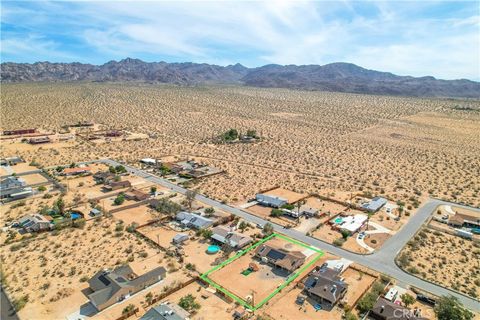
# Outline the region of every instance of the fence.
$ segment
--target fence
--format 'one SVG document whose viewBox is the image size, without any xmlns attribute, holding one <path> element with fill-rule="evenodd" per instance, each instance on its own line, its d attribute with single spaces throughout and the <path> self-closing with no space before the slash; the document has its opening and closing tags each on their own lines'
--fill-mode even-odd
<svg viewBox="0 0 480 320">
<path fill-rule="evenodd" d="M 116 208 L 109 210 L 108 214 L 109 213 L 112 214 L 118 212 L 134 208 L 141 206 L 145 204 L 147 204 L 151 201 L 148 199 L 140 201 L 129 205 Z"/>
</svg>

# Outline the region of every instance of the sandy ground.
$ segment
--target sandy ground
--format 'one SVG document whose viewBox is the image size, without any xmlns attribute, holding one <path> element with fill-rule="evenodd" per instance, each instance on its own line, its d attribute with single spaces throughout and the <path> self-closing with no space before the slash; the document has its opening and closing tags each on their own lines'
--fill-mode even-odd
<svg viewBox="0 0 480 320">
<path fill-rule="evenodd" d="M 220 257 L 220 253 L 214 254 L 207 254 L 206 252 L 210 242 L 202 240 L 190 240 L 187 244 L 183 246 L 185 254 L 185 262 L 187 263 L 189 262 L 195 265 L 196 269 L 199 273 L 204 273 L 214 267 L 213 263 L 216 259 Z"/>
<path fill-rule="evenodd" d="M 479 105 L 476 101 L 453 101 L 438 99 L 421 99 L 289 90 L 236 87 L 213 87 L 191 88 L 160 85 L 114 84 L 7 84 L 2 87 L 2 125 L 6 128 L 37 126 L 49 130 L 58 130 L 63 124 L 86 120 L 104 123 L 108 127 L 124 127 L 133 132 L 149 134 L 149 139 L 94 144 L 83 141 L 74 146 L 38 147 L 34 156 L 39 162 L 55 164 L 107 156 L 137 162 L 139 158 L 176 155 L 180 158 L 197 157 L 209 165 L 225 170 L 227 174 L 210 177 L 198 183 L 201 191 L 221 200 L 231 201 L 251 198 L 258 191 L 275 185 L 301 193 L 343 194 L 349 192 L 366 191 L 411 203 L 410 198 L 426 194 L 478 205 L 478 194 L 473 187 L 479 184 L 480 174 L 473 174 L 480 165 L 477 155 L 480 147 L 478 122 L 480 114 L 452 109 L 456 104 Z M 263 139 L 260 143 L 250 144 L 217 145 L 203 142 L 231 127 L 243 130 L 250 128 L 256 129 Z M 32 153 L 24 148 L 7 148 L 6 151 L 27 156 L 27 161 L 31 161 Z M 110 112 L 113 105 L 120 112 Z M 131 116 L 125 118 L 126 109 Z"/>
<path fill-rule="evenodd" d="M 288 275 L 288 273 L 282 272 L 277 273 L 273 272 L 273 268 L 266 264 L 261 264 L 258 260 L 253 258 L 253 253 L 248 253 L 227 265 L 224 268 L 217 270 L 209 275 L 210 279 L 236 295 L 237 296 L 245 301 L 247 301 L 248 296 L 252 296 L 254 294 L 254 303 L 257 304 L 264 299 L 276 289 L 280 285 L 285 282 Z M 242 275 L 241 272 L 247 269 L 250 263 L 255 262 L 259 267 L 259 271 L 253 272 L 246 276 Z M 253 289 L 255 293 L 251 293 Z"/>
<path fill-rule="evenodd" d="M 462 238 L 437 231 L 433 231 L 423 228 L 407 245 L 401 252 L 399 256 L 399 262 L 403 254 L 408 260 L 404 265 L 404 269 L 430 281 L 435 282 L 474 297 L 480 297 L 480 288 L 478 274 L 478 254 L 479 250 L 478 245 L 471 241 Z"/>
<path fill-rule="evenodd" d="M 127 225 L 134 223 L 138 225 L 143 225 L 157 218 L 156 211 L 144 205 L 138 207 L 120 211 L 113 214 L 113 218 L 123 221 Z"/>
<path fill-rule="evenodd" d="M 172 246 L 172 240 L 174 236 L 180 232 L 174 230 L 169 228 L 170 227 L 162 226 L 150 225 L 138 229 L 139 232 L 147 237 L 164 248 L 168 248 Z M 184 246 L 188 246 L 188 242 L 184 242 Z M 188 234 L 193 232 L 182 232 Z"/>
<path fill-rule="evenodd" d="M 236 306 L 232 303 L 228 303 L 219 296 L 206 290 L 200 283 L 195 282 L 169 296 L 161 301 L 163 302 L 167 301 L 178 304 L 181 298 L 189 294 L 193 295 L 201 307 L 196 314 L 190 317 L 190 319 L 195 320 L 225 319 L 231 319 L 233 311 Z M 202 295 L 209 297 L 207 298 L 202 298 Z"/>
<path fill-rule="evenodd" d="M 40 174 L 36 173 L 37 174 L 33 174 L 25 175 L 21 176 L 22 180 L 23 178 L 27 184 L 27 185 L 31 185 L 35 184 L 44 183 L 48 182 L 48 180 Z"/>
<path fill-rule="evenodd" d="M 307 299 L 302 307 L 295 303 L 297 296 L 302 293 L 301 289 L 295 287 L 282 296 L 277 300 L 272 302 L 262 310 L 267 315 L 274 319 L 283 319 L 287 320 L 294 319 L 302 320 L 319 319 L 327 319 L 338 320 L 342 319 L 343 310 L 336 308 L 330 311 L 321 310 L 317 312 L 313 307 L 315 303 L 313 300 Z"/>
<path fill-rule="evenodd" d="M 291 226 L 295 225 L 295 220 L 282 216 L 278 217 L 274 217 L 270 216 L 270 215 L 272 208 L 266 207 L 259 205 L 253 205 L 245 210 L 255 215 L 283 226 Z"/>
<path fill-rule="evenodd" d="M 27 242 L 23 242 L 26 246 L 16 251 L 11 251 L 16 244 L 3 246 L 1 252 L 2 263 L 6 277 L 7 290 L 15 300 L 25 295 L 29 295 L 29 301 L 24 309 L 20 310 L 19 314 L 22 319 L 55 319 L 64 318 L 87 300 L 80 290 L 87 288 L 87 283 L 79 281 L 84 277 L 89 278 L 97 271 L 106 267 L 112 267 L 126 261 L 130 257 L 141 264 L 141 260 L 146 260 L 145 266 L 152 266 L 151 258 L 157 262 L 163 260 L 163 255 L 156 249 L 152 248 L 144 242 L 138 241 L 134 235 L 126 232 L 119 233 L 114 231 L 115 225 L 105 218 L 100 222 L 89 222 L 83 229 L 67 229 L 60 231 L 57 236 L 45 233 Z M 138 257 L 144 251 L 147 255 L 147 259 Z M 17 269 L 18 263 L 25 267 Z"/>
<path fill-rule="evenodd" d="M 305 194 L 301 194 L 293 191 L 282 188 L 278 188 L 274 189 L 264 193 L 265 194 L 275 196 L 286 199 L 290 204 L 294 203 L 300 200 L 305 197 Z"/>
<path fill-rule="evenodd" d="M 353 308 L 353 304 L 357 302 L 360 297 L 366 292 L 371 285 L 375 282 L 376 278 L 370 275 L 360 271 L 358 271 L 350 267 L 341 274 L 341 276 L 348 285 L 348 289 L 344 299 L 349 306 Z"/>
<path fill-rule="evenodd" d="M 222 268 L 210 274 L 209 278 L 216 283 L 233 293 L 240 298 L 246 301 L 248 296 L 252 296 L 252 291 L 254 295 L 254 299 L 253 303 L 257 304 L 267 297 L 280 285 L 285 282 L 288 277 L 291 273 L 276 269 L 268 264 L 264 264 L 254 257 L 254 249 L 243 256 L 233 261 Z M 265 243 L 280 247 L 290 251 L 305 251 L 304 247 L 291 243 L 279 238 L 273 238 Z M 258 265 L 259 270 L 246 276 L 242 275 L 241 272 L 247 269 L 252 262 Z M 317 254 L 313 254 L 308 257 L 304 265 L 308 264 Z"/>
<path fill-rule="evenodd" d="M 127 305 L 132 304 L 140 309 L 136 315 L 132 316 L 132 319 L 140 318 L 144 314 L 155 305 L 149 306 L 146 302 L 145 297 L 148 293 L 152 293 L 153 296 L 156 296 L 161 293 L 167 288 L 176 286 L 177 284 L 185 282 L 190 279 L 187 275 L 188 274 L 178 271 L 174 273 L 168 273 L 165 279 L 161 281 L 161 283 L 153 285 L 152 287 L 144 290 L 130 299 L 121 302 L 95 315 L 90 319 L 101 320 L 116 320 L 122 315 L 122 311 Z"/>
</svg>

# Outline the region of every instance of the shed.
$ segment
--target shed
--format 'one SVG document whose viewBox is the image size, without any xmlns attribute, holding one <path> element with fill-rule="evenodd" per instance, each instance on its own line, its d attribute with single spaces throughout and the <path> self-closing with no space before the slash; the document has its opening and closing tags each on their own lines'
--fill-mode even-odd
<svg viewBox="0 0 480 320">
<path fill-rule="evenodd" d="M 186 234 L 182 233 L 178 233 L 173 237 L 172 242 L 175 244 L 181 244 L 189 239 L 189 236 Z"/>
</svg>

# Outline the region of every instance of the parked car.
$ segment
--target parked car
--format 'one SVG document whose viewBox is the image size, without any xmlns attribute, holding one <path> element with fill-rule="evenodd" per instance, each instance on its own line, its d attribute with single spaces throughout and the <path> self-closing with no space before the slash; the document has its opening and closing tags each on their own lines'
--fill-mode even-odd
<svg viewBox="0 0 480 320">
<path fill-rule="evenodd" d="M 298 295 L 300 296 L 297 296 L 296 301 L 297 304 L 299 305 L 303 305 L 306 299 L 306 297 L 302 295 Z"/>
<path fill-rule="evenodd" d="M 435 300 L 431 298 L 421 294 L 417 294 L 417 295 L 416 299 L 427 304 L 432 305 L 430 306 L 435 306 L 436 302 Z"/>
</svg>

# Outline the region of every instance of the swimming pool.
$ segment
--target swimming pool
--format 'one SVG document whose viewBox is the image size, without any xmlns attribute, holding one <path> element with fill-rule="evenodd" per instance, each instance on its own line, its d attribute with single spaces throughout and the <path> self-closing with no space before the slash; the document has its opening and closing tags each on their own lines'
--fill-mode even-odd
<svg viewBox="0 0 480 320">
<path fill-rule="evenodd" d="M 343 222 L 343 218 L 339 217 L 334 220 L 335 224 L 341 224 Z"/>
<path fill-rule="evenodd" d="M 213 254 L 217 253 L 220 249 L 221 248 L 217 245 L 210 245 L 207 249 L 207 253 L 209 254 Z"/>
<path fill-rule="evenodd" d="M 83 218 L 83 215 L 81 213 L 75 212 L 71 211 L 73 212 L 70 212 L 70 216 L 72 220 L 74 220 L 78 219 Z"/>
</svg>

